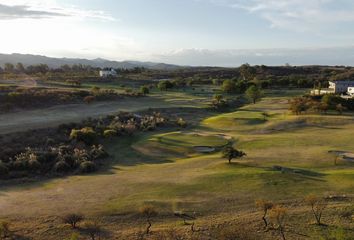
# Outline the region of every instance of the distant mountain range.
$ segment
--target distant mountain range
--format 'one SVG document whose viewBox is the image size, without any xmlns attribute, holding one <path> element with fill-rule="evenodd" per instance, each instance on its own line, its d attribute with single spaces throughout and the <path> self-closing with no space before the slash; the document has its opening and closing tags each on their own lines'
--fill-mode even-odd
<svg viewBox="0 0 354 240">
<path fill-rule="evenodd" d="M 63 65 L 67 64 L 72 65 L 76 64 L 89 65 L 93 67 L 106 68 L 120 68 L 131 69 L 137 67 L 144 67 L 149 69 L 162 70 L 173 70 L 178 69 L 183 67 L 169 64 L 149 62 L 129 61 L 112 61 L 100 58 L 98 58 L 91 60 L 87 59 L 71 58 L 55 58 L 38 55 L 24 54 L 19 54 L 15 53 L 13 54 L 0 54 L 0 67 L 3 67 L 5 63 L 9 63 L 16 64 L 20 62 L 25 66 L 39 64 L 47 64 L 51 68 L 58 68 Z"/>
</svg>

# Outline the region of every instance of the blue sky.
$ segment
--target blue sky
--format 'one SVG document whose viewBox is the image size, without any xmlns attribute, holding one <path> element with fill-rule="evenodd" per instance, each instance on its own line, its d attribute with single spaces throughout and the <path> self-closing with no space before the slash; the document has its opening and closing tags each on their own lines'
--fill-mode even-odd
<svg viewBox="0 0 354 240">
<path fill-rule="evenodd" d="M 308 64 L 354 65 L 354 1 L 350 0 L 114 0 L 0 0 L 0 27 L 6 34 L 1 39 L 0 52 L 9 53 L 15 52 L 40 54 L 58 57 L 76 57 L 93 58 L 100 57 L 117 60 L 132 60 L 155 61 L 187 65 L 209 65 L 232 66 L 243 63 L 277 65 L 288 63 L 297 65 Z"/>
</svg>

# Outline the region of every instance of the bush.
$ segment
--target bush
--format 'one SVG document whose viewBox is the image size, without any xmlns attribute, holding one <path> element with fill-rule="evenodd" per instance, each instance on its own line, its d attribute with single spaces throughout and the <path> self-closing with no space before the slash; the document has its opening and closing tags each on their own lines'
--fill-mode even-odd
<svg viewBox="0 0 354 240">
<path fill-rule="evenodd" d="M 81 163 L 80 166 L 80 172 L 83 173 L 90 173 L 95 171 L 96 170 L 96 166 L 94 162 L 90 161 L 85 161 Z"/>
<path fill-rule="evenodd" d="M 144 95 L 150 94 L 149 93 L 150 91 L 148 87 L 146 86 L 141 86 L 140 88 L 140 92 Z"/>
<path fill-rule="evenodd" d="M 177 119 L 177 122 L 176 122 L 178 126 L 183 128 L 187 127 L 187 122 L 182 118 Z"/>
<path fill-rule="evenodd" d="M 93 145 L 91 148 L 90 152 L 91 158 L 91 159 L 95 160 L 102 159 L 108 157 L 108 153 L 104 150 L 103 145 Z"/>
<path fill-rule="evenodd" d="M 95 97 L 93 96 L 87 96 L 84 98 L 84 102 L 87 104 L 89 104 L 93 102 L 94 100 L 95 102 Z"/>
<path fill-rule="evenodd" d="M 62 161 L 58 161 L 54 166 L 54 171 L 60 173 L 66 172 L 70 170 L 70 168 L 69 164 L 68 164 L 64 161 L 60 160 Z"/>
<path fill-rule="evenodd" d="M 103 135 L 105 138 L 110 138 L 116 136 L 117 136 L 117 131 L 109 129 L 108 130 L 104 130 Z"/>
<path fill-rule="evenodd" d="M 1 221 L 0 224 L 0 239 L 7 239 L 11 237 L 12 233 L 10 229 L 10 225 L 9 222 L 5 221 Z"/>
<path fill-rule="evenodd" d="M 80 141 L 81 141 L 89 145 L 93 144 L 96 140 L 97 136 L 96 132 L 91 128 L 90 127 L 87 127 L 83 128 L 81 130 L 73 129 L 70 134 L 70 139 L 74 139 Z"/>
<path fill-rule="evenodd" d="M 0 177 L 7 176 L 9 172 L 9 170 L 7 166 L 4 162 L 0 160 Z"/>
<path fill-rule="evenodd" d="M 69 214 L 65 215 L 62 219 L 63 223 L 65 224 L 69 224 L 74 230 L 77 226 L 76 225 L 84 219 L 84 216 L 80 214 Z"/>
</svg>

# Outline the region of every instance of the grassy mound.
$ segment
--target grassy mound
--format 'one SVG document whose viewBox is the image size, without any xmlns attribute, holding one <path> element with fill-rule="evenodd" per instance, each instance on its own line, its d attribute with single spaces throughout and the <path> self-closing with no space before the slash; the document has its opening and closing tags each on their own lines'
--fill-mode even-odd
<svg viewBox="0 0 354 240">
<path fill-rule="evenodd" d="M 225 146 L 228 142 L 226 139 L 220 136 L 199 134 L 197 133 L 172 132 L 170 133 L 160 134 L 151 136 L 140 141 L 132 146 L 137 150 L 141 152 L 146 155 L 155 156 L 179 156 L 188 154 L 195 153 L 195 147 L 202 146 L 216 148 L 216 149 Z"/>
</svg>

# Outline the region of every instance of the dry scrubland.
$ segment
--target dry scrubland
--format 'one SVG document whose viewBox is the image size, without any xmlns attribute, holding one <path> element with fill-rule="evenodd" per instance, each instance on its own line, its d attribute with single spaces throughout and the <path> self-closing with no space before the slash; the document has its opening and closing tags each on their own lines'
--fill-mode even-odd
<svg viewBox="0 0 354 240">
<path fill-rule="evenodd" d="M 19 186 L 3 188 L 0 193 L 0 216 L 14 223 L 12 228 L 19 234 L 39 239 L 69 239 L 74 231 L 61 223 L 60 217 L 68 213 L 81 213 L 90 218 L 97 218 L 109 235 L 108 239 L 138 239 L 146 225 L 146 221 L 138 212 L 143 205 L 151 205 L 159 212 L 153 219 L 152 232 L 143 239 L 183 239 L 212 239 L 280 239 L 279 232 L 274 230 L 264 231 L 261 211 L 255 207 L 255 201 L 263 198 L 288 208 L 285 223 L 285 239 L 354 239 L 354 226 L 353 219 L 341 217 L 343 212 L 353 213 L 354 181 L 354 163 L 341 160 L 334 166 L 334 156 L 328 153 L 329 150 L 340 150 L 354 152 L 353 138 L 354 134 L 354 117 L 351 113 L 340 116 L 330 113 L 326 115 L 291 115 L 288 111 L 288 99 L 299 92 L 280 92 L 270 91 L 262 101 L 254 105 L 247 105 L 234 112 L 223 114 L 211 113 L 189 112 L 189 119 L 202 119 L 183 131 L 172 129 L 161 132 L 144 133 L 127 138 L 116 139 L 105 144 L 112 157 L 112 165 L 96 174 L 83 176 L 75 176 Z M 319 226 L 312 224 L 314 219 L 310 208 L 303 200 L 309 193 L 322 197 L 338 196 L 328 200 L 329 205 L 323 212 L 323 222 L 328 226 Z M 222 159 L 219 149 L 228 143 L 246 152 L 248 156 L 228 164 L 226 159 Z M 168 98 L 162 101 L 168 105 L 176 98 L 182 102 L 175 110 L 182 112 L 186 106 L 191 107 L 192 98 L 186 103 L 186 98 L 177 94 L 169 93 Z M 173 212 L 183 212 L 196 217 L 194 231 L 191 231 L 191 225 L 184 225 L 182 220 L 175 216 Z M 217 151 L 208 155 L 195 152 L 194 146 L 213 146 Z M 270 115 L 265 118 L 262 112 L 266 112 Z"/>
</svg>

